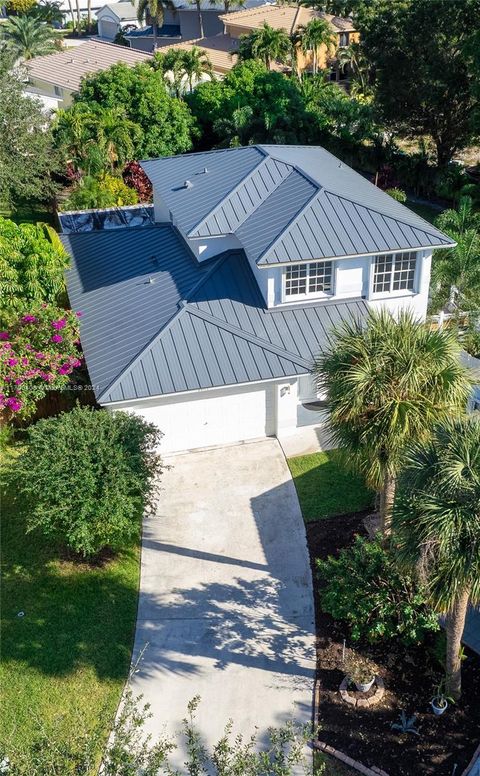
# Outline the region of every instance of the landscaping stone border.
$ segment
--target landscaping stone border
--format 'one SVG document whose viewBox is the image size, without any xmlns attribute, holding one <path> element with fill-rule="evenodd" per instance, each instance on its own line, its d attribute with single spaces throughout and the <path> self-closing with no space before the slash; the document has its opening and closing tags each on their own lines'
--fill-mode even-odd
<svg viewBox="0 0 480 776">
<path fill-rule="evenodd" d="M 348 692 L 348 678 L 344 677 L 339 688 L 340 695 L 345 702 L 357 708 L 368 708 L 377 705 L 382 699 L 384 695 L 385 689 L 383 680 L 380 676 L 376 675 L 374 681 L 377 688 L 375 694 L 367 698 L 356 698 Z"/>
</svg>

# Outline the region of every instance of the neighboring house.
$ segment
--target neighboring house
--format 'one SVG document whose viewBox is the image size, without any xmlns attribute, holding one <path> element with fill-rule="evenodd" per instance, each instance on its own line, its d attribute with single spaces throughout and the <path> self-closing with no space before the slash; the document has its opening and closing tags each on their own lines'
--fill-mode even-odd
<svg viewBox="0 0 480 776">
<path fill-rule="evenodd" d="M 192 41 L 200 38 L 201 34 L 199 16 L 196 6 L 185 0 L 174 0 L 175 9 L 165 8 L 163 26 L 158 30 L 157 39 L 157 47 L 162 47 L 182 41 Z M 201 12 L 204 37 L 209 39 L 214 36 L 222 35 L 224 31 L 224 24 L 221 17 L 226 13 L 220 6 L 207 0 L 201 0 Z M 154 41 L 151 27 L 126 34 L 126 38 L 132 48 L 149 52 L 153 51 Z M 245 7 L 252 8 L 264 4 L 264 0 L 246 0 Z"/>
<path fill-rule="evenodd" d="M 141 162 L 154 189 L 154 206 L 61 215 L 62 239 L 73 260 L 66 278 L 72 307 L 81 313 L 81 337 L 89 372 L 98 402 L 107 408 L 131 410 L 156 423 L 164 433 L 163 451 L 175 451 L 228 443 L 271 435 L 293 435 L 300 426 L 321 427 L 321 402 L 310 374 L 311 364 L 327 342 L 332 326 L 349 317 L 363 319 L 369 308 L 387 307 L 393 312 L 408 306 L 422 319 L 426 315 L 432 250 L 452 245 L 451 239 L 319 147 L 269 145 L 220 150 Z"/>
<path fill-rule="evenodd" d="M 215 72 L 220 75 L 230 70 L 236 62 L 235 52 L 237 51 L 240 37 L 246 35 L 259 28 L 265 23 L 276 29 L 282 29 L 292 35 L 314 18 L 325 18 L 329 23 L 336 42 L 328 51 L 325 45 L 320 50 L 318 58 L 318 67 L 324 69 L 330 67 L 332 80 L 338 80 L 342 75 L 336 64 L 334 57 L 336 50 L 358 40 L 359 35 L 350 19 L 341 18 L 308 8 L 293 6 L 262 5 L 254 8 L 246 8 L 239 11 L 219 15 L 219 20 L 223 25 L 223 35 L 214 37 L 206 33 L 204 38 L 186 40 L 182 30 L 182 42 L 175 44 L 177 48 L 187 49 L 196 46 L 202 48 L 210 58 Z M 301 71 L 311 68 L 312 60 L 311 53 L 304 54 L 297 46 L 297 67 Z M 218 57 L 218 51 L 224 52 L 224 56 Z M 135 45 L 129 37 L 132 47 Z"/>
<path fill-rule="evenodd" d="M 29 77 L 29 83 L 25 91 L 39 96 L 49 98 L 53 108 L 61 108 L 68 107 L 72 102 L 73 96 L 79 89 L 81 81 L 86 75 L 107 69 L 114 64 L 121 62 L 131 66 L 151 58 L 148 53 L 134 51 L 127 47 L 115 45 L 97 40 L 89 40 L 75 48 L 34 58 L 26 63 Z"/>
<path fill-rule="evenodd" d="M 97 11 L 96 15 L 98 23 L 98 37 L 111 42 L 115 39 L 116 35 L 126 26 L 132 26 L 136 28 L 138 25 L 136 8 L 129 2 L 118 2 L 105 5 Z"/>
</svg>

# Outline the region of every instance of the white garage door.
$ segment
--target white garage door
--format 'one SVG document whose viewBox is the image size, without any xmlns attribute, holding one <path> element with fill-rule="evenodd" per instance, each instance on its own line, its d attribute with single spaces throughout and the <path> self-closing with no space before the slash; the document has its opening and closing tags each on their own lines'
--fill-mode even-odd
<svg viewBox="0 0 480 776">
<path fill-rule="evenodd" d="M 106 40 L 110 40 L 113 41 L 119 29 L 119 26 L 117 22 L 106 19 L 99 19 L 98 24 L 98 35 Z"/>
<path fill-rule="evenodd" d="M 229 391 L 211 391 L 189 397 L 185 395 L 156 403 L 143 403 L 131 408 L 159 427 L 164 434 L 161 445 L 161 452 L 171 452 L 218 445 L 262 437 L 274 434 L 274 387 L 272 383 L 256 388 L 251 386 L 243 390 L 239 388 Z"/>
</svg>

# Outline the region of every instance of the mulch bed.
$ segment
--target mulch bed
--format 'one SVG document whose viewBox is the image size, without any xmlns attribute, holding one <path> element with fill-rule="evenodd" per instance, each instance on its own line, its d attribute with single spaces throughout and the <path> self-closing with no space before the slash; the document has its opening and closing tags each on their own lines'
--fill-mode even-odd
<svg viewBox="0 0 480 776">
<path fill-rule="evenodd" d="M 317 666 L 319 689 L 318 721 L 321 740 L 367 766 L 380 768 L 392 776 L 460 776 L 470 761 L 480 741 L 480 658 L 469 651 L 462 668 L 463 695 L 459 703 L 450 706 L 441 717 L 434 716 L 429 704 L 441 675 L 441 669 L 431 650 L 433 644 L 406 649 L 402 644 L 387 642 L 376 645 L 357 645 L 348 640 L 348 630 L 320 610 L 320 597 L 316 594 Z M 343 702 L 337 690 L 344 675 L 341 668 L 344 637 L 348 647 L 374 661 L 385 684 L 385 696 L 379 704 L 369 709 L 356 709 Z M 305 526 L 315 581 L 314 559 L 338 554 L 338 550 L 349 545 L 356 533 L 365 534 L 363 523 L 366 512 L 311 522 Z M 391 730 L 391 722 L 398 722 L 401 709 L 408 715 L 417 714 L 416 723 L 420 736 Z"/>
</svg>

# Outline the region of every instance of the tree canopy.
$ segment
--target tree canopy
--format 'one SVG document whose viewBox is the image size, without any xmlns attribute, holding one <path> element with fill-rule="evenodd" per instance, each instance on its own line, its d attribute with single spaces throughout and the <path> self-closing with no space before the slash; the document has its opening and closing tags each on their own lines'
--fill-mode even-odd
<svg viewBox="0 0 480 776">
<path fill-rule="evenodd" d="M 123 109 L 125 118 L 137 126 L 136 137 L 132 137 L 132 158 L 143 158 L 177 154 L 189 151 L 192 146 L 192 139 L 196 133 L 195 123 L 187 106 L 183 101 L 170 96 L 164 82 L 162 72 L 153 68 L 148 64 L 141 63 L 132 68 L 120 62 L 106 70 L 87 77 L 83 82 L 75 100 L 75 106 L 82 105 L 86 107 L 95 115 L 100 116 L 105 109 L 118 110 L 118 105 Z"/>
<path fill-rule="evenodd" d="M 411 136 L 430 135 L 435 143 L 438 165 L 446 165 L 458 150 L 467 145 L 475 137 L 474 117 L 479 97 L 474 92 L 474 80 L 470 74 L 469 46 L 480 24 L 480 0 L 374 0 L 358 4 L 356 20 L 361 32 L 364 50 L 376 73 L 376 102 L 384 120 L 395 130 Z"/>
</svg>

